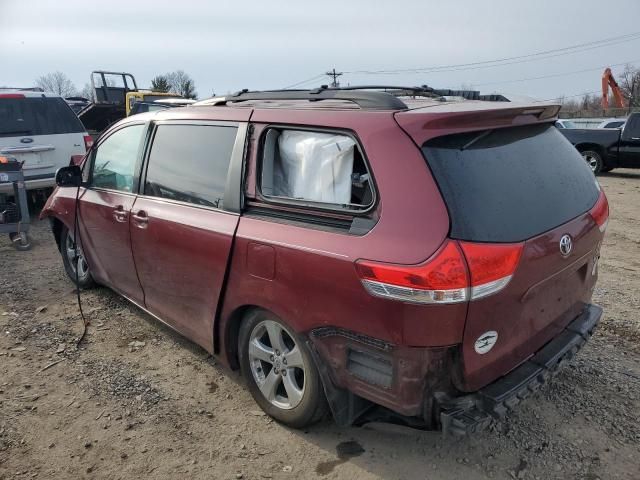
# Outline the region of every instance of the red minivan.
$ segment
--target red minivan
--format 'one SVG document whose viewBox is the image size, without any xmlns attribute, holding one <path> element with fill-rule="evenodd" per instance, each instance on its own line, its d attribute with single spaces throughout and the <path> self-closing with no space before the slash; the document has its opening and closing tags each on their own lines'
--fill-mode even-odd
<svg viewBox="0 0 640 480">
<path fill-rule="evenodd" d="M 608 201 L 584 160 L 554 126 L 559 106 L 544 104 L 518 104 L 475 95 L 475 101 L 435 96 L 433 91 L 322 88 L 308 91 L 240 92 L 182 108 L 132 116 L 115 124 L 97 141 L 80 166 L 69 166 L 57 172 L 58 187 L 41 214 L 49 218 L 68 275 L 84 289 L 97 284 L 107 286 L 215 355 L 232 369 L 240 368 L 257 403 L 274 419 L 297 428 L 310 425 L 330 410 L 337 424 L 346 425 L 372 418 L 392 418 L 453 433 L 472 432 L 504 414 L 541 385 L 586 343 L 603 311 L 591 303 L 601 243 L 608 218 Z"/>
</svg>

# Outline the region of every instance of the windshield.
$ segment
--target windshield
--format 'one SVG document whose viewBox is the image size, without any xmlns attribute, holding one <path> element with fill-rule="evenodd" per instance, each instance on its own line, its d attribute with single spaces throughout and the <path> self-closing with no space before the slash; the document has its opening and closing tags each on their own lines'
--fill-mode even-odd
<svg viewBox="0 0 640 480">
<path fill-rule="evenodd" d="M 564 120 L 560 122 L 562 124 L 563 128 L 574 129 L 578 128 L 576 124 L 572 121 L 566 120 Z"/>
</svg>

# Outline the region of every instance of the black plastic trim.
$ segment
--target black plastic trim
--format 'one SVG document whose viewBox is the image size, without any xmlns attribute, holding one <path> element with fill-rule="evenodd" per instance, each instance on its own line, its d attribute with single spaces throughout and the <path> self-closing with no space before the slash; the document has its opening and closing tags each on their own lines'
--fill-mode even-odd
<svg viewBox="0 0 640 480">
<path fill-rule="evenodd" d="M 576 355 L 593 333 L 602 315 L 602 307 L 588 304 L 582 314 L 577 317 L 557 336 L 540 349 L 534 356 L 511 372 L 475 393 L 452 398 L 442 394 L 435 395 L 441 410 L 440 418 L 443 434 L 465 435 L 482 429 L 489 425 L 492 419 L 501 419 L 523 400 L 531 395 L 559 371 L 562 366 Z"/>
<path fill-rule="evenodd" d="M 362 109 L 373 110 L 390 110 L 395 111 L 408 109 L 407 105 L 401 100 L 389 93 L 374 91 L 350 89 L 328 88 L 321 88 L 312 90 L 289 90 L 255 91 L 243 90 L 226 97 L 220 97 L 213 105 L 225 105 L 228 103 L 234 103 L 257 100 L 259 101 L 268 100 L 305 100 L 314 102 L 325 100 L 342 100 L 354 103 Z"/>
</svg>

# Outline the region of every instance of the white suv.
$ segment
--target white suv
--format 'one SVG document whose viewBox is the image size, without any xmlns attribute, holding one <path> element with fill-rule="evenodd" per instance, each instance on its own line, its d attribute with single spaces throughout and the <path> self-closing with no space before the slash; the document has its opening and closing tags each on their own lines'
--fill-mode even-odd
<svg viewBox="0 0 640 480">
<path fill-rule="evenodd" d="M 30 90 L 14 90 L 0 89 L 0 154 L 14 157 L 24 162 L 23 170 L 28 190 L 49 188 L 55 185 L 55 173 L 58 168 L 69 165 L 71 155 L 83 155 L 93 142 L 92 137 L 87 134 L 84 127 L 63 98 L 56 94 Z M 11 183 L 0 184 L 0 193 L 12 193 Z"/>
</svg>

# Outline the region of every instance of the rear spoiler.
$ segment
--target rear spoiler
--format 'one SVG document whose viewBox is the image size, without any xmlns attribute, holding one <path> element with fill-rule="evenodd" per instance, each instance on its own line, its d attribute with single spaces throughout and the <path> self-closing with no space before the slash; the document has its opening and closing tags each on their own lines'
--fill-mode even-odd
<svg viewBox="0 0 640 480">
<path fill-rule="evenodd" d="M 464 103 L 446 104 L 430 107 L 420 108 L 402 112 L 397 112 L 394 116 L 400 127 L 407 132 L 419 146 L 433 137 L 470 131 L 502 128 L 521 125 L 554 122 L 557 118 L 561 106 L 553 104 L 528 104 L 516 106 L 512 103 L 499 103 L 488 105 L 484 103 Z"/>
</svg>

